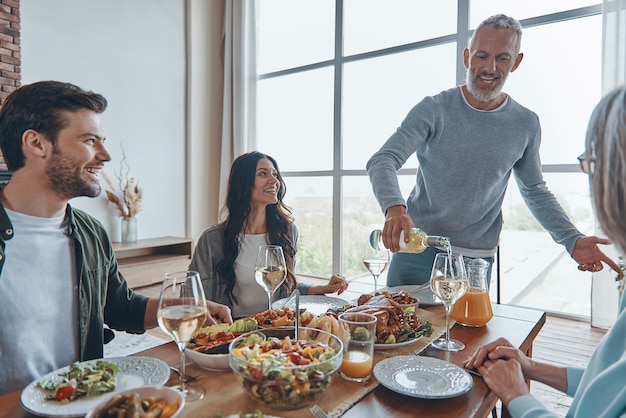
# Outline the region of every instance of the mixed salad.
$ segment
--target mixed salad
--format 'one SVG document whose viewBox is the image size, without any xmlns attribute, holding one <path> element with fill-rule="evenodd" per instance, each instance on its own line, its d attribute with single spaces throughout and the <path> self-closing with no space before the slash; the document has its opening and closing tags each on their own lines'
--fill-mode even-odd
<svg viewBox="0 0 626 418">
<path fill-rule="evenodd" d="M 54 376 L 51 379 L 38 381 L 36 386 L 46 393 L 46 400 L 55 400 L 62 404 L 71 402 L 80 397 L 111 392 L 117 388 L 117 380 L 115 376 L 119 371 L 117 365 L 103 360 L 100 360 L 95 363 L 82 363 L 76 362 L 69 366 L 69 370 Z"/>
<path fill-rule="evenodd" d="M 220 345 L 223 353 L 227 353 L 228 343 L 244 333 L 258 329 L 258 324 L 256 320 L 252 318 L 242 318 L 235 321 L 231 324 L 218 324 L 201 328 L 193 334 L 191 339 L 186 348 L 199 352 L 209 354 L 221 354 Z"/>
<path fill-rule="evenodd" d="M 260 400 L 273 407 L 286 409 L 299 406 L 308 401 L 312 400 L 327 387 L 331 380 L 331 374 L 337 370 L 341 363 L 341 356 L 335 349 L 323 344 L 292 340 L 289 336 L 282 339 L 274 337 L 268 337 L 264 340 L 259 334 L 255 333 L 245 337 L 242 343 L 232 348 L 231 352 L 234 357 L 235 372 L 242 378 L 244 387 L 254 399 Z"/>
</svg>

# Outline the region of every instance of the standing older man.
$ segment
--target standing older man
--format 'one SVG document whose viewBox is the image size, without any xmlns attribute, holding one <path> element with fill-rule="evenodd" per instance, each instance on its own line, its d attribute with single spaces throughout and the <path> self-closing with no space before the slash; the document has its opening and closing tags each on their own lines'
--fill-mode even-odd
<svg viewBox="0 0 626 418">
<path fill-rule="evenodd" d="M 522 29 L 518 21 L 508 16 L 496 15 L 485 20 L 477 28 L 462 56 L 467 72 L 466 84 L 423 99 L 409 113 L 398 129 L 366 164 L 375 195 L 386 217 L 383 232 L 383 242 L 393 253 L 398 251 L 401 230 L 408 243 L 410 229 L 416 225 L 430 234 L 449 237 L 454 251 L 466 257 L 484 258 L 492 264 L 502 226 L 502 204 L 510 175 L 513 171 L 524 200 L 534 215 L 556 242 L 562 244 L 578 263 L 581 270 L 600 271 L 603 261 L 619 271 L 618 265 L 598 248 L 598 244 L 609 244 L 610 241 L 596 237 L 585 237 L 570 221 L 562 208 L 546 185 L 542 175 L 539 154 L 541 129 L 537 115 L 519 104 L 501 90 L 509 74 L 517 69 L 524 56 L 520 52 Z M 387 285 L 420 284 L 428 281 L 434 258 L 439 249 L 429 248 L 420 255 L 401 253 L 394 254 L 387 276 Z M 414 152 L 419 162 L 415 186 L 405 203 L 400 191 L 396 173 Z"/>
<path fill-rule="evenodd" d="M 102 225 L 86 213 L 72 208 L 67 201 L 78 196 L 96 197 L 101 191 L 98 173 L 110 157 L 104 145 L 105 137 L 98 115 L 106 109 L 107 101 L 103 96 L 66 83 L 46 81 L 20 87 L 7 98 L 0 111 L 0 146 L 13 179 L 0 193 L 0 382 L 0 395 L 22 388 L 42 375 L 78 360 L 86 360 L 103 357 L 103 325 L 137 333 L 156 326 L 157 299 L 149 299 L 132 291 L 119 271 L 111 243 Z M 209 312 L 223 321 L 232 322 L 229 308 L 209 302 Z"/>
</svg>

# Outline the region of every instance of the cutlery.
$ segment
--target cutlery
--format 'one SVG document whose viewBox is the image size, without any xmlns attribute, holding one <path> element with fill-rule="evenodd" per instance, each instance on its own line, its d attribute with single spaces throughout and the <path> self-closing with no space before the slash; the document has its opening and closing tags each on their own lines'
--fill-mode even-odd
<svg viewBox="0 0 626 418">
<path fill-rule="evenodd" d="M 463 367 L 462 369 L 465 371 L 467 371 L 469 373 L 482 378 L 482 375 L 475 369 L 468 369 Z"/>
<path fill-rule="evenodd" d="M 331 418 L 316 404 L 314 404 L 310 409 L 311 412 L 315 418 Z"/>
<path fill-rule="evenodd" d="M 482 378 L 482 375 L 475 369 L 470 369 L 460 366 L 459 366 L 461 369 L 471 374 Z M 420 355 L 419 352 L 411 352 L 410 354 L 415 356 L 419 356 Z"/>
</svg>

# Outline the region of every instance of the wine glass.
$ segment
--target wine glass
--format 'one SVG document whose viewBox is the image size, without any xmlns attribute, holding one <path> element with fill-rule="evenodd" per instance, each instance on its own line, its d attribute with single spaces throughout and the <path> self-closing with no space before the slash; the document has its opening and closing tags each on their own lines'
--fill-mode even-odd
<svg viewBox="0 0 626 418">
<path fill-rule="evenodd" d="M 365 266 L 370 272 L 374 279 L 374 293 L 377 293 L 377 288 L 378 278 L 386 269 L 390 261 L 390 252 L 386 249 L 379 250 L 372 247 L 368 245 L 363 258 L 363 262 Z"/>
<path fill-rule="evenodd" d="M 458 254 L 452 254 L 440 253 L 436 255 L 433 265 L 430 282 L 430 286 L 433 292 L 443 303 L 446 313 L 446 331 L 445 336 L 432 341 L 432 346 L 438 349 L 448 351 L 459 351 L 464 349 L 465 345 L 461 342 L 454 340 L 450 340 L 449 331 L 450 313 L 453 305 L 467 291 L 468 285 L 467 276 L 462 255 Z"/>
<path fill-rule="evenodd" d="M 258 284 L 264 288 L 268 296 L 268 309 L 272 309 L 272 296 L 276 289 L 285 281 L 287 270 L 283 250 L 281 246 L 275 245 L 269 245 L 265 246 L 260 245 L 255 268 L 255 279 Z"/>
<path fill-rule="evenodd" d="M 185 384 L 185 348 L 195 332 L 202 327 L 207 318 L 208 314 L 205 297 L 199 274 L 193 271 L 182 271 L 165 274 L 161 290 L 157 315 L 157 320 L 161 329 L 171 336 L 176 343 L 180 353 L 181 362 L 179 378 L 179 385 L 173 387 L 183 394 L 186 402 L 192 402 L 202 399 L 205 393 L 203 388 L 192 384 Z"/>
</svg>

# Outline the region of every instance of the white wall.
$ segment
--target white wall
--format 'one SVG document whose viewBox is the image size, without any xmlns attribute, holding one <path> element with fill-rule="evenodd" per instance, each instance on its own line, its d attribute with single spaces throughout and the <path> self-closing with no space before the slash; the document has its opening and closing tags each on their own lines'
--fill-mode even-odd
<svg viewBox="0 0 626 418">
<path fill-rule="evenodd" d="M 185 55 L 184 0 L 27 0 L 21 2 L 22 84 L 51 79 L 69 82 L 102 94 L 109 100 L 109 107 L 101 116 L 107 139 L 106 146 L 114 159 L 104 168 L 112 178 L 119 167 L 122 143 L 133 175 L 140 180 L 145 196 L 142 210 L 138 216 L 138 235 L 139 239 L 163 236 L 186 236 L 186 223 L 185 79 Z M 76 198 L 71 204 L 87 211 L 99 219 L 109 231 L 113 240 L 119 240 L 119 221 L 112 206 L 107 203 L 104 193 L 96 199 Z"/>
</svg>

